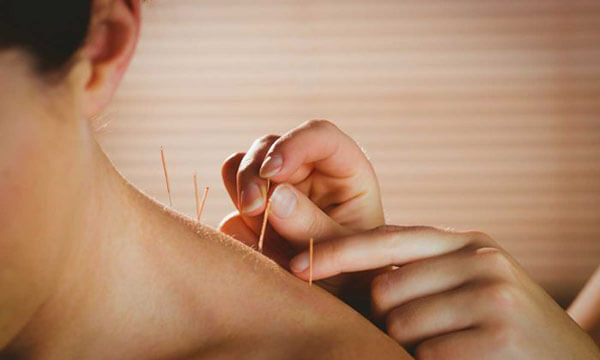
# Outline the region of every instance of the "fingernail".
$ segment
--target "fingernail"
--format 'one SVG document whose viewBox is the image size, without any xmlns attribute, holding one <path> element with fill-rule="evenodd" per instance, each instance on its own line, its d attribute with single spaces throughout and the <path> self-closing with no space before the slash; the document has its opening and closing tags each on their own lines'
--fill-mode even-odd
<svg viewBox="0 0 600 360">
<path fill-rule="evenodd" d="M 271 212 L 276 216 L 284 219 L 290 216 L 294 211 L 296 207 L 297 201 L 296 195 L 290 187 L 289 185 L 279 185 L 275 190 L 271 196 Z"/>
<path fill-rule="evenodd" d="M 282 168 L 283 160 L 281 156 L 277 154 L 272 154 L 266 158 L 261 167 L 259 174 L 262 178 L 270 178 L 278 174 Z"/>
<path fill-rule="evenodd" d="M 296 273 L 300 273 L 306 270 L 309 266 L 309 254 L 305 252 L 297 256 L 291 260 L 290 265 L 291 270 Z"/>
<path fill-rule="evenodd" d="M 241 205 L 243 213 L 249 213 L 254 211 L 260 208 L 263 203 L 263 198 L 259 187 L 256 183 L 252 183 L 246 187 L 241 193 Z"/>
</svg>

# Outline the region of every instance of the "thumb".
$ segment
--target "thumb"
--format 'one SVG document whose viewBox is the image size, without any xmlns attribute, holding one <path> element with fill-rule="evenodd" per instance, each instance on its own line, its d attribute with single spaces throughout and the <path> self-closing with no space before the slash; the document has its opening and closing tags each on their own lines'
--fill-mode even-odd
<svg viewBox="0 0 600 360">
<path fill-rule="evenodd" d="M 314 238 L 316 242 L 342 236 L 349 235 L 349 231 L 335 221 L 310 200 L 308 197 L 291 185 L 283 183 L 277 186 L 270 197 L 271 203 L 271 207 L 268 215 L 268 219 L 271 226 L 279 235 L 286 239 L 296 248 L 305 248 L 308 244 L 309 238 Z"/>
</svg>

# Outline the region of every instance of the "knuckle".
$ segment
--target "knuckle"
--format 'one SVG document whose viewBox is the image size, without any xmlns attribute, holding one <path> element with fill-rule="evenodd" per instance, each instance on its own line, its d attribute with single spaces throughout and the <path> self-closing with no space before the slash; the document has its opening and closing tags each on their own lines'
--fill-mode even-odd
<svg viewBox="0 0 600 360">
<path fill-rule="evenodd" d="M 329 230 L 328 223 L 321 218 L 319 213 L 312 212 L 298 219 L 298 225 L 302 223 L 307 235 L 308 234 L 311 234 L 307 237 L 318 237 L 323 240 L 330 240 L 333 238 L 327 235 Z M 341 244 L 337 241 L 330 241 L 331 245 L 331 250 L 336 252 L 337 255 L 341 250 Z M 286 186 L 291 186 L 289 185 L 283 185 Z"/>
<path fill-rule="evenodd" d="M 421 360 L 432 360 L 436 359 L 437 360 L 441 359 L 440 355 L 442 355 L 437 352 L 436 348 L 425 343 L 426 344 L 421 344 L 416 347 L 414 353 L 416 359 Z"/>
<path fill-rule="evenodd" d="M 387 317 L 386 322 L 386 327 L 388 335 L 397 341 L 401 342 L 403 338 L 403 326 L 400 318 L 393 313 Z"/>
<path fill-rule="evenodd" d="M 386 254 L 386 262 L 389 264 L 393 264 L 397 262 L 398 253 L 397 252 L 397 247 L 400 241 L 401 241 L 402 233 L 413 231 L 412 228 L 414 227 L 405 227 L 389 225 L 383 225 L 378 227 L 373 230 L 373 234 L 379 239 L 382 252 Z"/>
<path fill-rule="evenodd" d="M 255 141 L 257 142 L 255 143 L 262 144 L 270 144 L 277 140 L 280 136 L 279 135 L 271 134 L 266 134 L 268 135 L 264 135 Z"/>
<path fill-rule="evenodd" d="M 305 123 L 305 127 L 308 128 L 312 129 L 317 128 L 321 129 L 322 128 L 337 128 L 332 122 L 327 120 L 321 119 L 313 119 L 311 120 L 310 120 Z"/>
<path fill-rule="evenodd" d="M 482 296 L 486 302 L 487 301 L 493 306 L 497 308 L 509 308 L 513 307 L 516 303 L 517 299 L 517 289 L 513 285 L 509 283 L 504 281 L 500 281 L 489 285 L 483 288 Z"/>
<path fill-rule="evenodd" d="M 483 232 L 475 230 L 470 231 L 466 232 L 466 235 L 470 238 L 472 242 L 477 243 L 492 245 L 496 245 L 493 239 L 487 234 Z"/>
<path fill-rule="evenodd" d="M 409 306 L 403 306 L 394 309 L 387 317 L 386 324 L 388 334 L 397 341 L 402 344 L 408 340 L 412 331 L 415 327 L 414 325 L 419 323 L 418 315 L 416 311 Z"/>
<path fill-rule="evenodd" d="M 372 280 L 371 287 L 371 294 L 372 300 L 376 308 L 383 308 L 384 302 L 388 295 L 390 290 L 390 279 L 388 273 L 384 273 L 377 276 Z"/>
<path fill-rule="evenodd" d="M 501 250 L 497 248 L 491 247 L 483 247 L 475 250 L 475 255 L 483 261 L 486 266 L 491 267 L 495 271 L 499 272 L 503 274 L 511 274 L 513 265 L 509 257 Z"/>
</svg>

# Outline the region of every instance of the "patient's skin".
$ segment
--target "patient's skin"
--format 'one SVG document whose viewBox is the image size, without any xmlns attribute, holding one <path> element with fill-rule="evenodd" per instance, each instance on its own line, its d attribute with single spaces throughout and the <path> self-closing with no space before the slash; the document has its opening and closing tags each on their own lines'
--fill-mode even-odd
<svg viewBox="0 0 600 360">
<path fill-rule="evenodd" d="M 186 358 L 303 359 L 401 359 L 410 357 L 398 345 L 353 311 L 323 291 L 294 278 L 270 261 L 220 233 L 165 210 L 126 182 L 113 167 L 97 144 L 85 118 L 87 96 L 84 90 L 94 67 L 85 61 L 75 67 L 61 84 L 49 84 L 32 72 L 28 57 L 19 51 L 0 51 L 0 82 L 4 91 L 0 94 L 0 358 L 51 359 L 178 359 Z"/>
</svg>

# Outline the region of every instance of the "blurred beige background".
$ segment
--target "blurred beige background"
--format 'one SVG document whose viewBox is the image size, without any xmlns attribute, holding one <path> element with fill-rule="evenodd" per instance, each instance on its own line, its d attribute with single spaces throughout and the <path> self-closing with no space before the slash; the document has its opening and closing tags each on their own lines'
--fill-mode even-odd
<svg viewBox="0 0 600 360">
<path fill-rule="evenodd" d="M 378 0 L 265 0 L 249 1 L 217 0 L 151 0 L 145 8 L 145 23 L 138 54 L 112 109 L 95 123 L 102 145 L 127 178 L 160 201 L 167 202 L 158 148 L 164 144 L 173 187 L 175 208 L 190 215 L 194 212 L 192 173 L 198 170 L 201 184 L 212 186 L 204 219 L 213 226 L 233 208 L 220 182 L 220 164 L 230 153 L 246 149 L 254 138 L 267 133 L 281 133 L 310 118 L 331 119 L 362 143 L 379 173 L 389 223 L 428 224 L 458 228 L 478 228 L 495 236 L 563 304 L 569 301 L 600 261 L 600 1 L 582 1 Z"/>
</svg>

